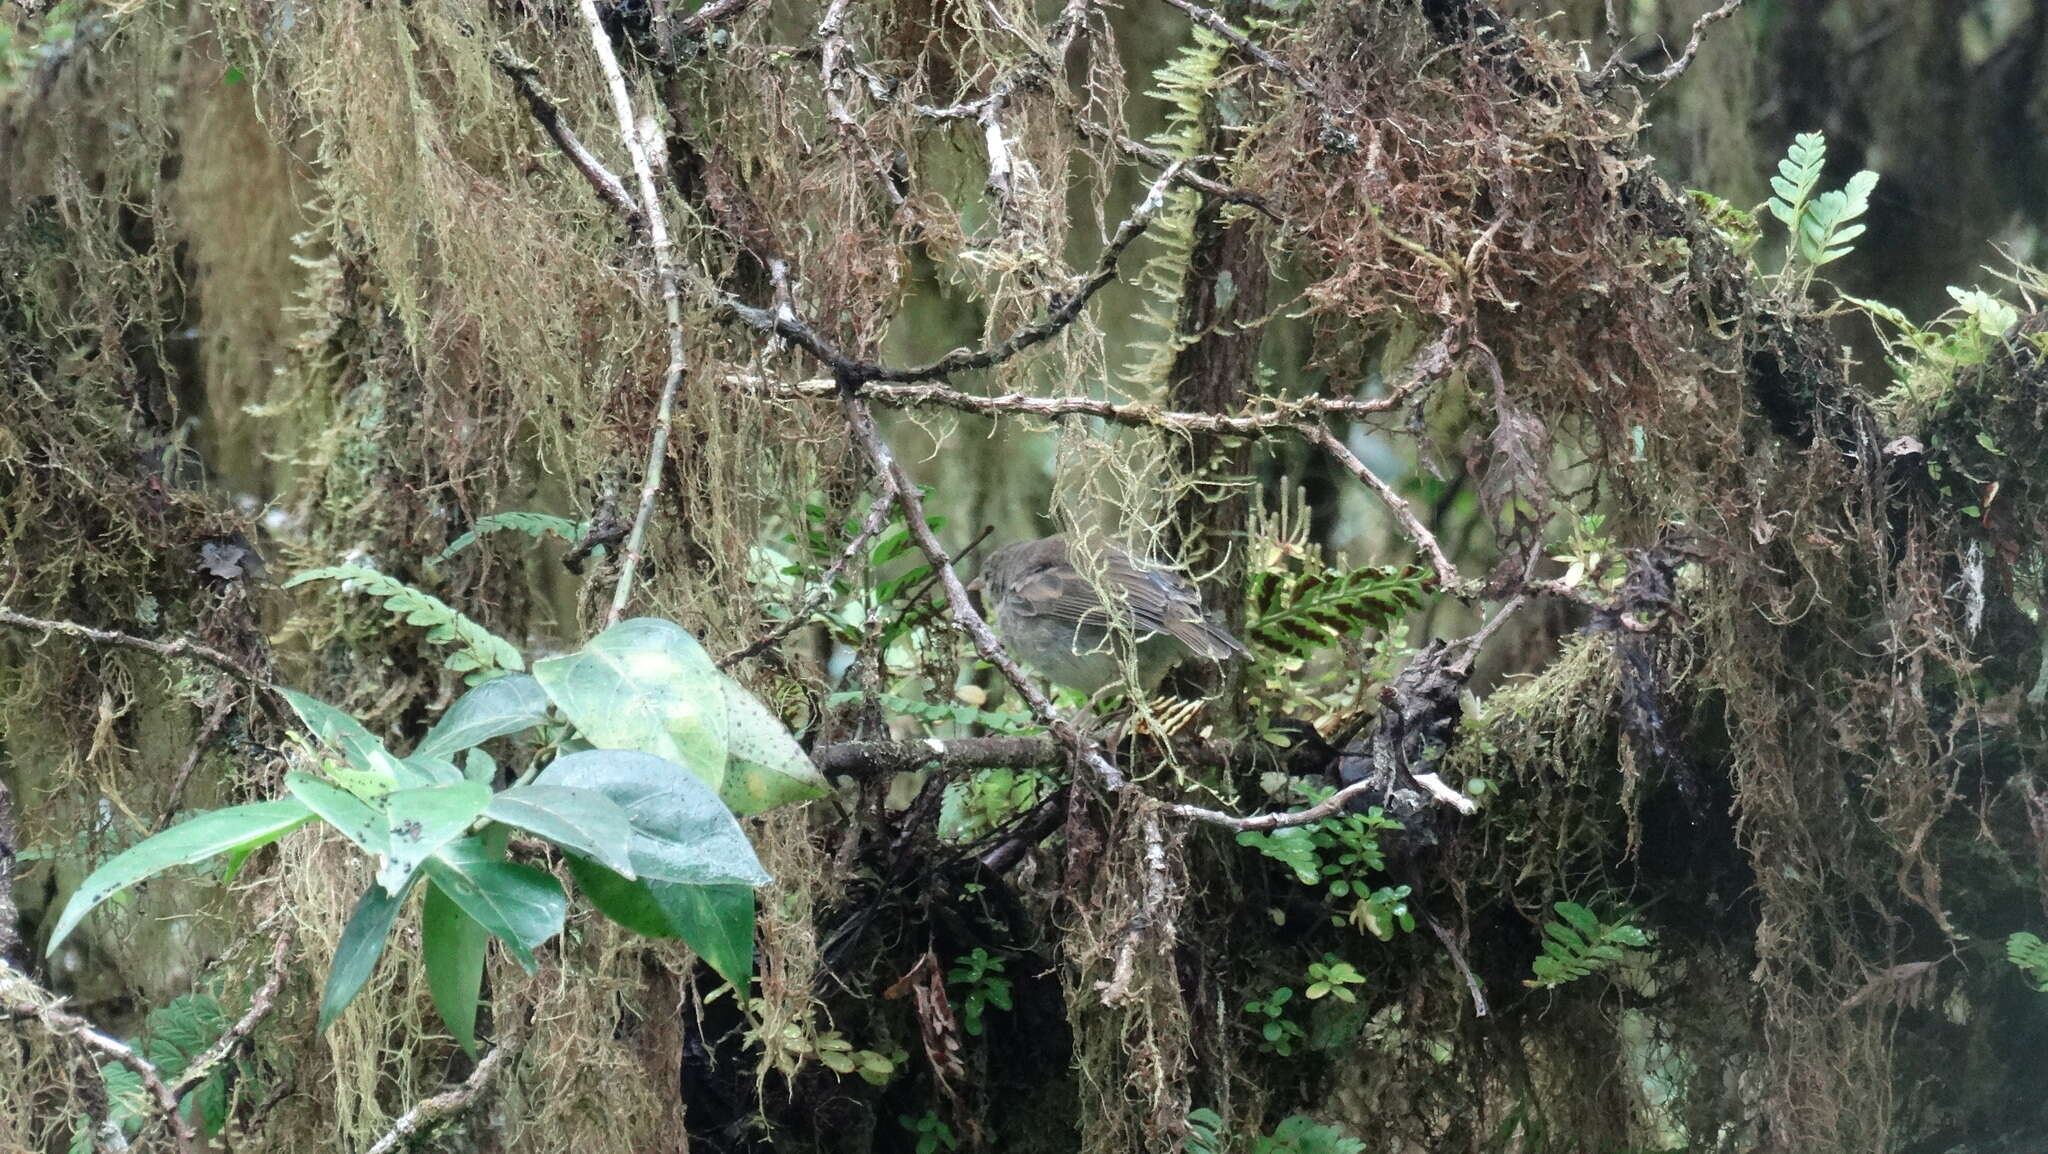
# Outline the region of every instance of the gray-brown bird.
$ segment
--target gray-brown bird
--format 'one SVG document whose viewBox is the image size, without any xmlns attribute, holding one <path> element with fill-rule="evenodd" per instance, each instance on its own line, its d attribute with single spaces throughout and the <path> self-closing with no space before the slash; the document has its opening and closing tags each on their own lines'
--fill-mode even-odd
<svg viewBox="0 0 2048 1154">
<path fill-rule="evenodd" d="M 1126 668 L 1120 644 L 1113 636 L 1112 618 L 1090 576 L 1072 562 L 1065 537 L 1056 536 L 1006 545 L 989 556 L 969 591 L 979 593 L 1006 645 L 1018 658 L 1054 683 L 1092 694 L 1123 678 Z M 1193 586 L 1177 574 L 1137 560 L 1117 547 L 1104 545 L 1093 559 L 1083 556 L 1083 566 L 1100 568 L 1099 580 L 1123 599 L 1135 650 L 1138 689 L 1149 693 L 1171 667 L 1191 656 L 1220 663 L 1245 652 L 1243 645 L 1205 611 Z"/>
</svg>

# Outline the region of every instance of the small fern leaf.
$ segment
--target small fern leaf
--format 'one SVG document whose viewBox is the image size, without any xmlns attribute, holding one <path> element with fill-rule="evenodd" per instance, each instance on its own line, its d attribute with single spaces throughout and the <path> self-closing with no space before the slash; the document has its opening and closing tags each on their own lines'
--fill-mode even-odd
<svg viewBox="0 0 2048 1154">
<path fill-rule="evenodd" d="M 519 531 L 536 540 L 549 535 L 570 542 L 580 540 L 586 531 L 584 524 L 565 518 L 542 513 L 519 511 L 508 511 L 477 518 L 470 530 L 460 535 L 435 557 L 436 562 L 442 562 L 478 541 L 485 534 L 505 530 Z"/>
<path fill-rule="evenodd" d="M 1347 571 L 1313 571 L 1296 575 L 1269 572 L 1258 575 L 1249 587 L 1248 630 L 1253 640 L 1265 648 L 1287 656 L 1304 657 L 1339 640 L 1370 629 L 1384 629 L 1400 617 L 1422 605 L 1429 577 L 1426 572 L 1412 566 L 1400 568 L 1370 567 Z"/>
<path fill-rule="evenodd" d="M 1819 181 L 1827 157 L 1824 133 L 1798 133 L 1785 158 L 1779 162 L 1778 173 L 1770 182 L 1774 194 L 1768 206 L 1773 215 L 1789 229 L 1795 230 Z"/>
<path fill-rule="evenodd" d="M 523 671 L 525 662 L 516 647 L 435 597 L 366 566 L 344 565 L 307 570 L 284 584 L 287 589 L 316 581 L 336 581 L 382 599 L 382 606 L 411 625 L 426 627 L 426 640 L 432 644 L 458 647 L 456 652 L 444 661 L 446 668 L 456 672 Z"/>
<path fill-rule="evenodd" d="M 2021 970 L 2038 991 L 2048 994 L 2048 944 L 2031 932 L 2021 931 L 2011 934 L 2007 941 L 2007 956 L 2009 961 Z"/>
<path fill-rule="evenodd" d="M 1523 982 L 1531 988 L 1551 988 L 1594 974 L 1626 960 L 1632 951 L 1649 945 L 1648 935 L 1638 927 L 1624 923 L 1606 923 L 1584 906 L 1570 902 L 1558 902 L 1553 906 L 1560 920 L 1545 923 L 1542 951 L 1531 963 L 1533 977 Z"/>
</svg>

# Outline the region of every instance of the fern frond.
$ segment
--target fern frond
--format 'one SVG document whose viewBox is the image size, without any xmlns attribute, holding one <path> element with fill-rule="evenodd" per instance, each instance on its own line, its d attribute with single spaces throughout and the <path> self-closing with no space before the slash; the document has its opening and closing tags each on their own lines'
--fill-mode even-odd
<svg viewBox="0 0 2048 1154">
<path fill-rule="evenodd" d="M 456 672 L 480 673 L 492 670 L 523 671 L 524 662 L 517 648 L 439 599 L 366 566 L 346 565 L 307 570 L 284 584 L 286 588 L 323 580 L 343 582 L 345 591 L 350 584 L 367 593 L 384 598 L 384 608 L 403 617 L 406 623 L 427 628 L 426 638 L 430 643 L 456 647 L 458 651 L 444 662 L 446 668 Z"/>
<path fill-rule="evenodd" d="M 1608 968 L 1626 958 L 1629 951 L 1649 945 L 1648 935 L 1637 927 L 1624 923 L 1604 923 L 1586 907 L 1570 902 L 1558 902 L 1553 906 L 1561 920 L 1547 923 L 1544 927 L 1543 953 L 1532 961 L 1533 979 L 1524 979 L 1524 985 L 1535 988 L 1553 988 Z"/>
<path fill-rule="evenodd" d="M 1770 184 L 1774 194 L 1768 203 L 1769 210 L 1783 224 L 1794 231 L 1819 180 L 1826 160 L 1826 145 L 1824 133 L 1799 133 L 1778 166 L 1778 174 L 1771 178 Z"/>
<path fill-rule="evenodd" d="M 570 542 L 579 541 L 586 531 L 585 524 L 545 513 L 510 511 L 478 517 L 470 530 L 460 535 L 435 557 L 436 562 L 444 561 L 478 541 L 484 534 L 504 530 L 516 530 L 536 540 L 549 535 Z"/>
<path fill-rule="evenodd" d="M 1798 239 L 1800 256 L 1815 267 L 1837 260 L 1852 251 L 1853 242 L 1867 230 L 1864 224 L 1849 224 L 1867 211 L 1870 194 L 1877 183 L 1877 174 L 1864 169 L 1852 176 L 1845 188 L 1824 193 L 1810 203 L 1800 220 Z"/>
<path fill-rule="evenodd" d="M 1254 642 L 1265 648 L 1289 656 L 1304 657 L 1341 639 L 1371 629 L 1384 629 L 1396 619 L 1421 606 L 1430 574 L 1414 566 L 1399 567 L 1366 567 L 1348 571 L 1315 569 L 1299 574 L 1270 569 L 1254 574 L 1250 582 L 1247 631 Z"/>
<path fill-rule="evenodd" d="M 2022 931 L 2014 933 L 2008 938 L 2006 947 L 2008 960 L 2023 972 L 2039 992 L 2048 993 L 2048 944 L 2031 932 Z"/>
</svg>

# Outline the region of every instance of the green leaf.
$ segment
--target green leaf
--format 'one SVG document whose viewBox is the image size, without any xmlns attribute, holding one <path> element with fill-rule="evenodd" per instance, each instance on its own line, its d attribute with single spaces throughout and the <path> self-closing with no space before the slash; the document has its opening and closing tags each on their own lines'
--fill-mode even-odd
<svg viewBox="0 0 2048 1154">
<path fill-rule="evenodd" d="M 526 668 L 517 648 L 444 602 L 397 579 L 363 566 L 343 565 L 304 571 L 285 583 L 285 589 L 314 581 L 332 580 L 384 599 L 383 608 L 402 616 L 407 624 L 427 627 L 426 639 L 432 644 L 460 646 L 460 651 L 444 663 L 456 671 L 498 669 L 517 671 Z"/>
<path fill-rule="evenodd" d="M 383 810 L 342 788 L 301 771 L 290 771 L 285 778 L 286 787 L 295 797 L 367 854 L 376 857 L 386 854 L 389 848 L 389 827 Z"/>
<path fill-rule="evenodd" d="M 391 894 L 381 886 L 373 884 L 365 890 L 344 928 L 336 949 L 320 1007 L 317 1031 L 322 1033 L 357 995 L 372 973 L 386 945 L 390 931 L 405 899 L 405 893 Z"/>
<path fill-rule="evenodd" d="M 463 769 L 464 779 L 489 785 L 494 779 L 498 768 L 494 758 L 480 748 L 473 748 L 466 752 Z"/>
<path fill-rule="evenodd" d="M 88 875 L 69 899 L 52 932 L 46 953 L 53 954 L 88 912 L 100 904 L 138 882 L 174 866 L 195 863 L 217 855 L 256 848 L 268 843 L 312 819 L 308 807 L 294 799 L 279 800 L 229 807 L 202 814 L 151 837 L 114 856 Z"/>
<path fill-rule="evenodd" d="M 377 881 L 395 895 L 408 884 L 425 859 L 464 834 L 469 825 L 482 815 L 493 798 L 488 785 L 464 781 L 446 785 L 397 791 L 387 796 L 388 850 Z"/>
<path fill-rule="evenodd" d="M 310 696 L 282 687 L 273 687 L 284 697 L 315 737 L 331 751 L 338 754 L 355 775 L 336 773 L 335 777 L 359 795 L 370 796 L 409 784 L 401 780 L 401 768 L 380 740 L 346 712 Z"/>
<path fill-rule="evenodd" d="M 415 758 L 422 755 L 446 757 L 495 737 L 517 733 L 539 724 L 547 718 L 548 698 L 540 683 L 528 674 L 514 674 L 491 679 L 470 690 L 449 707 L 414 751 Z"/>
<path fill-rule="evenodd" d="M 551 874 L 533 867 L 496 860 L 482 838 L 470 837 L 451 843 L 425 862 L 423 872 L 468 916 L 505 942 L 510 952 L 529 973 L 536 971 L 532 948 L 559 933 L 566 915 L 566 896 Z"/>
<path fill-rule="evenodd" d="M 675 763 L 640 753 L 618 750 L 595 750 L 558 757 L 536 779 L 535 784 L 589 789 L 600 792 L 624 810 L 633 830 L 628 860 L 640 878 L 686 884 L 765 884 L 770 880 L 731 811 L 706 785 Z"/>
<path fill-rule="evenodd" d="M 468 915 L 436 884 L 430 883 L 422 905 L 422 951 L 430 993 L 442 1020 L 465 1053 L 475 1057 L 475 1027 L 484 968 L 487 930 Z"/>
<path fill-rule="evenodd" d="M 725 678 L 699 644 L 680 626 L 655 618 L 637 618 L 618 623 L 591 640 L 580 653 L 535 662 L 534 674 L 555 704 L 589 742 L 600 749 L 633 750 L 681 764 L 715 791 L 723 786 L 727 770 Z"/>
<path fill-rule="evenodd" d="M 748 988 L 752 972 L 756 902 L 752 887 L 741 885 L 696 886 L 628 879 L 589 859 L 573 855 L 567 859 L 578 886 L 601 913 L 620 925 L 646 937 L 682 940 L 721 976 L 743 991 Z"/>
<path fill-rule="evenodd" d="M 792 802 L 823 796 L 830 792 L 830 786 L 778 717 L 745 688 L 731 678 L 723 678 L 726 714 L 726 734 L 729 756 L 727 775 L 719 795 L 737 814 L 748 815 Z"/>
<path fill-rule="evenodd" d="M 509 788 L 492 797 L 484 815 L 495 821 L 527 830 L 563 847 L 591 858 L 630 879 L 635 876 L 629 853 L 633 830 L 626 812 L 608 796 L 596 790 L 556 785 L 531 784 Z"/>
</svg>

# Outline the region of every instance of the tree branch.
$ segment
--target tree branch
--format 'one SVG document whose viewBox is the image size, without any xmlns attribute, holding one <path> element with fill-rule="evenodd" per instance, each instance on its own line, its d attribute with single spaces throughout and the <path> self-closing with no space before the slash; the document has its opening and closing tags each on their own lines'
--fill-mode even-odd
<svg viewBox="0 0 2048 1154">
<path fill-rule="evenodd" d="M 294 937 L 293 931 L 289 927 L 279 934 L 273 949 L 264 982 L 253 997 L 244 1015 L 203 1053 L 191 1062 L 169 1089 L 170 1096 L 180 1101 L 211 1074 L 215 1066 L 227 1059 L 271 1011 L 276 997 L 286 976 Z"/>
<path fill-rule="evenodd" d="M 716 663 L 721 670 L 765 652 L 802 626 L 829 598 L 833 584 L 852 559 L 888 524 L 888 514 L 894 503 L 893 495 L 886 490 L 873 503 L 861 528 L 848 542 L 840 554 L 820 576 L 813 590 L 786 620 L 752 643 L 719 659 Z"/>
<path fill-rule="evenodd" d="M 76 1048 L 109 1058 L 137 1075 L 152 1100 L 152 1112 L 171 1127 L 181 1149 L 193 1149 L 198 1135 L 179 1112 L 177 1099 L 164 1083 L 156 1066 L 136 1052 L 134 1048 L 100 1031 L 90 1022 L 61 1008 L 63 1000 L 43 988 L 5 959 L 0 957 L 0 1013 L 18 1020 L 33 1020 L 54 1037 L 66 1039 Z"/>
<path fill-rule="evenodd" d="M 1604 84 L 1618 69 L 1639 81 L 1649 83 L 1668 83 L 1681 75 L 1689 68 L 1702 45 L 1705 32 L 1712 25 L 1728 18 L 1744 6 L 1745 0 L 1727 0 L 1722 5 L 1703 14 L 1693 23 L 1688 40 L 1682 52 L 1663 69 L 1655 73 L 1648 73 L 1625 57 L 1631 44 L 1627 43 L 1617 48 L 1600 70 L 1587 80 L 1588 85 Z M 1613 15 L 1610 8 L 1609 16 L 1611 33 Z"/>
<path fill-rule="evenodd" d="M 678 282 L 670 257 L 670 240 L 653 173 L 629 91 L 594 0 L 579 0 L 579 8 L 609 87 L 617 123 L 636 176 L 656 274 L 666 313 L 670 357 L 658 406 L 640 502 L 627 542 L 608 620 L 611 625 L 620 621 L 628 604 L 635 572 L 642 558 L 645 537 L 661 482 L 676 396 L 687 366 Z"/>
<path fill-rule="evenodd" d="M 583 176 L 602 199 L 623 217 L 630 228 L 638 232 L 646 227 L 639 205 L 620 180 L 595 157 L 563 121 L 554 103 L 538 84 L 538 68 L 501 48 L 494 48 L 489 55 L 492 63 L 506 74 L 525 101 L 533 118 Z"/>
<path fill-rule="evenodd" d="M 1455 592 L 1463 588 L 1463 580 L 1435 537 L 1421 522 L 1407 501 L 1367 467 L 1325 424 L 1302 421 L 1295 426 L 1302 436 L 1321 447 L 1376 494 L 1413 542 L 1425 552 L 1445 588 Z"/>
<path fill-rule="evenodd" d="M 369 1148 L 366 1154 L 390 1154 L 416 1133 L 468 1110 L 507 1064 L 520 1050 L 524 1038 L 514 1036 L 507 1038 L 482 1059 L 464 1082 L 458 1087 L 419 1102 L 393 1123 L 390 1129 Z"/>
<path fill-rule="evenodd" d="M 114 631 L 97 629 L 67 621 L 34 618 L 0 606 L 0 624 L 50 634 L 59 634 L 98 643 L 142 650 L 168 658 L 187 658 L 208 664 L 252 686 L 266 690 L 270 689 L 269 682 L 233 657 L 189 638 L 175 638 L 168 641 L 156 641 Z"/>
</svg>

